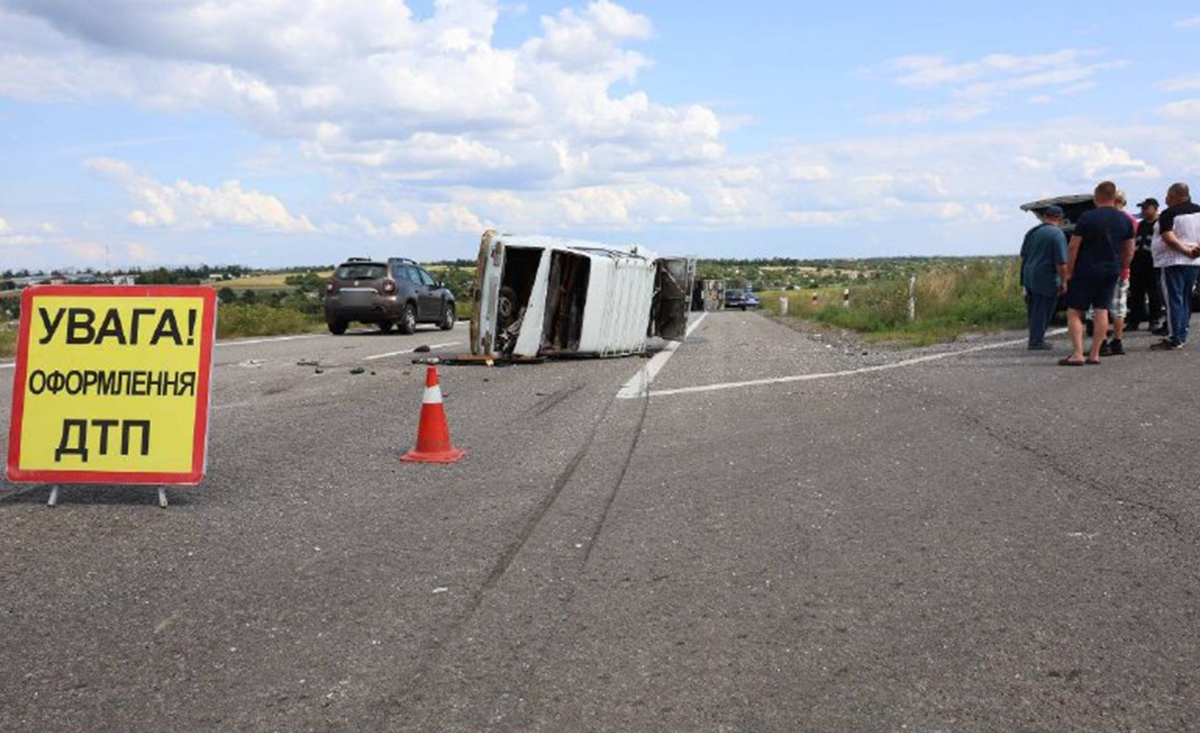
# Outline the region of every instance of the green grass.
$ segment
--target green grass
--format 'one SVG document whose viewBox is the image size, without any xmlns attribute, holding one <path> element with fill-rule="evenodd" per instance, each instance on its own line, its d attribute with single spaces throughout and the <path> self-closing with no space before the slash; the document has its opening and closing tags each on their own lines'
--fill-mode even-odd
<svg viewBox="0 0 1200 733">
<path fill-rule="evenodd" d="M 217 322 L 217 335 L 219 339 L 256 336 L 268 336 L 306 333 L 319 329 L 324 322 L 318 317 L 305 314 L 294 308 L 269 306 L 264 304 L 227 304 L 219 306 Z"/>
<path fill-rule="evenodd" d="M 0 357 L 10 357 L 16 354 L 17 331 L 4 325 L 0 325 Z"/>
<path fill-rule="evenodd" d="M 956 340 L 962 334 L 1024 328 L 1025 312 L 1020 286 L 1019 262 L 1015 259 L 998 262 L 982 262 L 934 268 L 918 275 L 916 320 L 908 319 L 908 278 L 872 282 L 850 287 L 850 308 L 842 307 L 842 288 L 761 293 L 766 313 L 779 314 L 779 297 L 788 297 L 790 315 L 830 326 L 859 332 L 871 341 L 886 341 L 915 346 Z"/>
</svg>

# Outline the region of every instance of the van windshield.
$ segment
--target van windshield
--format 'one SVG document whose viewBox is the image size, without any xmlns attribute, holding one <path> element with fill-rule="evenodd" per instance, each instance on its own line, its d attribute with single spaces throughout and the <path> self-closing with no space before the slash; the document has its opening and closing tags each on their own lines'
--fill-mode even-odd
<svg viewBox="0 0 1200 733">
<path fill-rule="evenodd" d="M 379 264 L 354 264 L 340 266 L 335 273 L 335 278 L 343 280 L 362 280 L 383 278 L 386 273 L 386 266 Z"/>
</svg>

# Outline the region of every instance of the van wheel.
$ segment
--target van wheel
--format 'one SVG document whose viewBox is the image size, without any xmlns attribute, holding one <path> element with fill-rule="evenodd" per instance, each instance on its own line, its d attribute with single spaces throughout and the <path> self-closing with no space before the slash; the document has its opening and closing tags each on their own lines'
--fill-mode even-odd
<svg viewBox="0 0 1200 733">
<path fill-rule="evenodd" d="M 415 308 L 412 303 L 407 303 L 404 308 L 402 319 L 398 325 L 401 333 L 406 334 L 414 334 L 417 323 L 417 317 Z"/>
<path fill-rule="evenodd" d="M 515 321 L 517 308 L 517 299 L 515 291 L 511 286 L 504 286 L 500 290 L 497 308 L 497 324 L 500 329 L 505 329 Z"/>
<path fill-rule="evenodd" d="M 387 333 L 391 331 L 393 327 L 393 323 L 389 321 L 385 321 L 377 324 L 378 328 L 381 333 Z"/>
<path fill-rule="evenodd" d="M 334 335 L 343 335 L 346 331 L 349 323 L 343 319 L 339 319 L 327 324 L 330 332 Z"/>
<path fill-rule="evenodd" d="M 446 302 L 443 307 L 443 316 L 438 326 L 443 330 L 451 330 L 455 323 L 456 314 L 455 311 L 455 304 L 452 302 Z"/>
</svg>

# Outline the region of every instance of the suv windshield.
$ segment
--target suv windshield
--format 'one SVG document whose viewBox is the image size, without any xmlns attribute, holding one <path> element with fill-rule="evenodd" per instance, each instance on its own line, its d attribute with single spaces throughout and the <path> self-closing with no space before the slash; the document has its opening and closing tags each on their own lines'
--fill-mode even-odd
<svg viewBox="0 0 1200 733">
<path fill-rule="evenodd" d="M 377 279 L 385 276 L 387 270 L 386 266 L 379 264 L 347 264 L 339 267 L 335 274 L 336 279 L 349 280 Z"/>
</svg>

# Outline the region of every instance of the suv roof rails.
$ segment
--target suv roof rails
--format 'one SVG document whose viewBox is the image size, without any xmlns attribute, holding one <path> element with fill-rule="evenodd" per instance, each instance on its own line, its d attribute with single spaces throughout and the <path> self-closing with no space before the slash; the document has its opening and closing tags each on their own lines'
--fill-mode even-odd
<svg viewBox="0 0 1200 733">
<path fill-rule="evenodd" d="M 350 257 L 345 260 L 347 262 L 373 262 L 372 258 L 366 257 Z"/>
<path fill-rule="evenodd" d="M 387 259 L 390 262 L 402 262 L 411 264 L 416 265 L 416 261 L 410 258 L 404 257 L 392 257 Z"/>
</svg>

